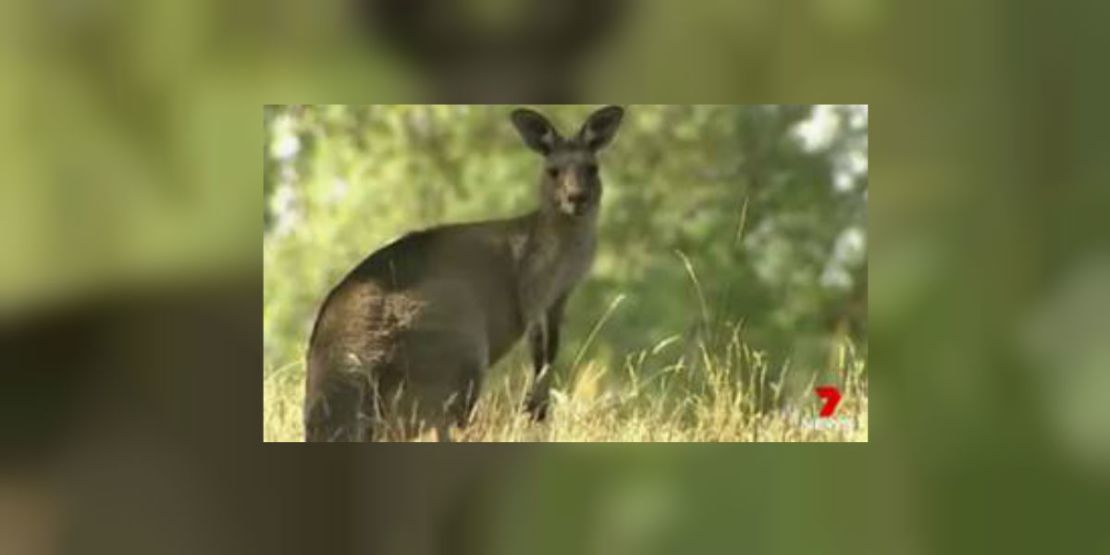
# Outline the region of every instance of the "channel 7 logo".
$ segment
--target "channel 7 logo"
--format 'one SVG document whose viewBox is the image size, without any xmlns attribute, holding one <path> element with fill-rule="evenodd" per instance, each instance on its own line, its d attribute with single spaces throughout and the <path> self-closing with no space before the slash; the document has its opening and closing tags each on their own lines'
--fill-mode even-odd
<svg viewBox="0 0 1110 555">
<path fill-rule="evenodd" d="M 833 414 L 841 399 L 841 394 L 838 388 L 834 386 L 820 386 L 815 388 L 816 395 L 825 401 L 819 413 L 819 418 L 830 418 Z"/>
</svg>

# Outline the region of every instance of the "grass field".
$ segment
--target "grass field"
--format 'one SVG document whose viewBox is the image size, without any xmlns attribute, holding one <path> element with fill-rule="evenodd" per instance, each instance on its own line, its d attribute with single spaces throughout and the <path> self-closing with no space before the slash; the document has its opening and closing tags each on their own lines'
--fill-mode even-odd
<svg viewBox="0 0 1110 555">
<path fill-rule="evenodd" d="M 713 351 L 700 341 L 685 349 L 677 337 L 628 358 L 621 371 L 594 361 L 572 363 L 567 372 L 556 376 L 548 421 L 533 424 L 521 410 L 531 374 L 521 353 L 516 353 L 492 371 L 468 427 L 453 430 L 452 437 L 455 441 L 490 442 L 866 442 L 868 437 L 868 404 L 865 361 L 856 359 L 850 346 L 842 346 L 831 360 L 843 398 L 832 418 L 819 418 L 817 414 L 823 402 L 813 392 L 816 376 L 791 376 L 790 370 L 776 372 L 762 353 L 750 349 L 735 336 Z M 268 442 L 302 441 L 303 363 L 293 363 L 268 373 L 263 380 L 263 439 Z M 433 441 L 433 433 L 424 433 L 415 441 Z M 771 373 L 779 376 L 773 381 L 768 378 Z"/>
</svg>

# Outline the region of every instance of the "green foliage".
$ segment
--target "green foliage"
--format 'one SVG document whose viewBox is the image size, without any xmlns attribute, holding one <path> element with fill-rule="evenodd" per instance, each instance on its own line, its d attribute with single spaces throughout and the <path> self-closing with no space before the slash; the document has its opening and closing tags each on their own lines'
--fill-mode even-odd
<svg viewBox="0 0 1110 555">
<path fill-rule="evenodd" d="M 619 363 L 627 355 L 677 334 L 691 345 L 712 330 L 741 322 L 745 342 L 777 359 L 812 370 L 824 370 L 833 345 L 846 337 L 866 353 L 866 110 L 801 106 L 632 106 L 614 144 L 601 155 L 604 192 L 598 257 L 592 273 L 569 303 L 564 360 L 569 363 L 594 324 L 619 294 L 626 297 L 590 344 L 587 359 Z M 264 280 L 265 359 L 269 370 L 298 367 L 317 308 L 329 289 L 364 257 L 394 237 L 413 230 L 451 222 L 508 217 L 533 209 L 540 160 L 523 146 L 508 121 L 509 106 L 274 106 L 266 108 Z M 575 106 L 541 107 L 566 134 L 572 133 L 591 108 Z"/>
</svg>

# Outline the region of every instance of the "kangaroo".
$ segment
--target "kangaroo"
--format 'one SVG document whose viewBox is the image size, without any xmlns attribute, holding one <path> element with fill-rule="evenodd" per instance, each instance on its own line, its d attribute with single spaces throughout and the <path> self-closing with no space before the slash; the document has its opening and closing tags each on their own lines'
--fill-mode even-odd
<svg viewBox="0 0 1110 555">
<path fill-rule="evenodd" d="M 612 140 L 625 113 L 621 107 L 607 106 L 592 113 L 574 136 L 565 139 L 543 115 L 528 109 L 513 110 L 510 119 L 526 146 L 545 158 L 538 182 L 539 208 L 516 218 L 441 226 L 409 234 L 375 252 L 358 265 L 329 293 L 320 309 L 309 342 L 304 416 L 306 441 L 371 441 L 382 437 L 388 425 L 406 439 L 422 426 L 434 427 L 438 440 L 449 441 L 449 425 L 465 426 L 480 391 L 484 371 L 497 361 L 527 332 L 535 376 L 524 407 L 535 421 L 547 418 L 551 369 L 559 346 L 559 331 L 567 298 L 589 270 L 594 257 L 602 187 L 596 154 Z"/>
</svg>

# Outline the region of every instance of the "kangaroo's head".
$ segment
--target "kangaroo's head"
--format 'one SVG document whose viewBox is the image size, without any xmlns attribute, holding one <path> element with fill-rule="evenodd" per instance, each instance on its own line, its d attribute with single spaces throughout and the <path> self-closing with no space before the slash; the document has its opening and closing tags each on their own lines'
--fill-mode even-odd
<svg viewBox="0 0 1110 555">
<path fill-rule="evenodd" d="M 572 138 L 564 138 L 543 115 L 529 109 L 518 109 L 512 112 L 511 119 L 527 146 L 545 157 L 545 165 L 540 180 L 541 209 L 548 213 L 553 213 L 570 218 L 589 216 L 595 214 L 601 198 L 602 188 L 596 154 L 613 139 L 622 119 L 625 110 L 615 105 L 599 109 L 591 114 L 578 132 Z"/>
</svg>

